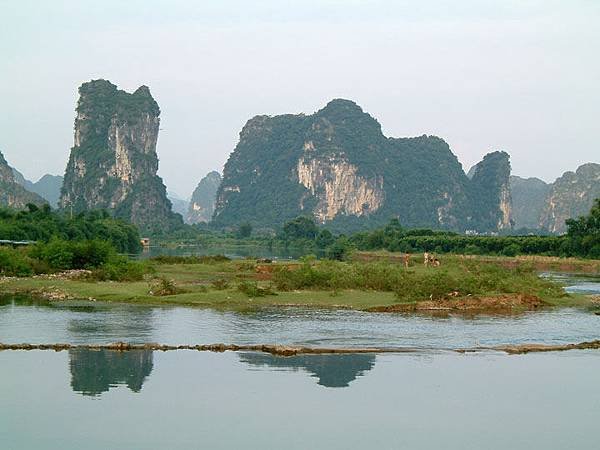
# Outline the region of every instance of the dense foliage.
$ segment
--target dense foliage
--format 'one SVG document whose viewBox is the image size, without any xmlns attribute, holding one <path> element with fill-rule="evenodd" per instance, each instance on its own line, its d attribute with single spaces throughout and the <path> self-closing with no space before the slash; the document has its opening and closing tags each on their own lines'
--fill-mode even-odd
<svg viewBox="0 0 600 450">
<path fill-rule="evenodd" d="M 147 87 L 141 86 L 132 94 L 119 89 L 107 80 L 94 80 L 83 84 L 79 89 L 80 96 L 77 106 L 77 117 L 75 123 L 75 145 L 72 149 L 65 174 L 61 197 L 61 206 L 69 211 L 80 212 L 92 209 L 110 209 L 115 216 L 135 223 L 146 233 L 151 234 L 173 229 L 183 224 L 181 216 L 173 214 L 162 179 L 157 175 L 158 159 L 155 149 L 158 131 L 159 107 Z M 120 164 L 122 170 L 127 170 L 127 182 L 115 169 L 115 161 Z M 117 141 L 124 156 L 116 157 Z M 124 135 L 129 136 L 124 140 L 118 138 Z"/>
<path fill-rule="evenodd" d="M 447 231 L 436 231 L 428 229 L 404 229 L 397 219 L 393 219 L 384 227 L 352 234 L 348 236 L 342 235 L 335 237 L 326 229 L 319 230 L 310 218 L 299 217 L 285 224 L 281 236 L 287 245 L 300 245 L 322 250 L 326 256 L 332 259 L 345 259 L 352 250 L 372 251 L 377 250 L 412 253 L 421 252 L 511 256 L 524 255 L 541 255 L 569 257 L 600 258 L 600 199 L 597 199 L 589 215 L 567 221 L 568 233 L 562 236 L 540 236 L 536 235 L 516 236 L 494 236 L 484 235 L 470 236 Z"/>
<path fill-rule="evenodd" d="M 445 259 L 443 268 L 434 271 L 424 270 L 417 270 L 413 267 L 407 270 L 403 265 L 384 262 L 359 262 L 317 261 L 307 258 L 301 266 L 293 271 L 284 265 L 274 273 L 274 283 L 278 290 L 287 291 L 308 289 L 329 290 L 362 289 L 396 293 L 398 298 L 407 301 L 416 301 L 426 299 L 438 300 L 446 297 L 453 292 L 457 295 L 466 296 L 471 295 L 512 293 L 516 292 L 536 295 L 543 293 L 547 296 L 551 290 L 555 297 L 561 297 L 561 288 L 545 280 L 540 279 L 531 267 L 506 268 L 496 264 L 489 264 L 467 259 L 451 258 Z"/>
<path fill-rule="evenodd" d="M 239 143 L 225 165 L 222 182 L 218 192 L 214 221 L 217 227 L 234 227 L 249 220 L 256 228 L 278 229 L 287 221 L 301 215 L 312 214 L 317 206 L 325 197 L 325 184 L 331 181 L 323 168 L 342 160 L 356 168 L 356 175 L 382 190 L 383 203 L 377 210 L 359 217 L 341 212 L 325 226 L 339 233 L 383 226 L 391 217 L 399 217 L 407 227 L 432 227 L 457 230 L 473 229 L 483 231 L 494 230 L 498 222 L 500 187 L 507 183 L 510 168 L 507 154 L 497 151 L 483 162 L 476 180 L 468 180 L 460 163 L 444 140 L 434 136 L 395 139 L 384 136 L 379 123 L 356 104 L 348 100 L 336 99 L 313 115 L 258 116 L 250 120 L 242 130 Z M 299 162 L 312 169 L 312 176 L 322 178 L 309 189 L 299 182 Z"/>
<path fill-rule="evenodd" d="M 35 241 L 48 242 L 53 238 L 57 238 L 71 241 L 94 240 L 102 240 L 108 242 L 118 251 L 124 253 L 137 253 L 141 249 L 139 232 L 135 226 L 118 219 L 113 218 L 105 211 L 92 211 L 71 216 L 69 214 L 52 211 L 48 204 L 39 208 L 34 205 L 28 205 L 28 209 L 24 211 L 17 211 L 9 209 L 0 209 L 0 239 L 16 241 Z"/>
<path fill-rule="evenodd" d="M 577 251 L 592 258 L 600 259 L 600 198 L 596 198 L 589 215 L 581 217 L 577 219 L 571 219 L 567 220 L 568 234 L 567 234 L 571 247 Z"/>
<path fill-rule="evenodd" d="M 146 264 L 130 260 L 126 257 L 118 254 L 113 246 L 108 242 L 97 240 L 85 240 L 69 241 L 54 237 L 48 242 L 40 242 L 31 247 L 21 248 L 4 247 L 0 248 L 0 274 L 4 276 L 27 276 L 77 270 L 88 271 L 80 275 L 90 279 L 99 280 L 137 281 L 142 279 L 144 275 L 150 271 Z"/>
</svg>

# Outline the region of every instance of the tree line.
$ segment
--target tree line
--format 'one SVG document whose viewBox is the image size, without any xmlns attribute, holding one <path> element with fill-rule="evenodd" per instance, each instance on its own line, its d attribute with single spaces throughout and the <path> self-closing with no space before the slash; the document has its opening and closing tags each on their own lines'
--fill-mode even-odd
<svg viewBox="0 0 600 450">
<path fill-rule="evenodd" d="M 382 250 L 411 253 L 416 252 L 424 252 L 513 256 L 522 255 L 542 255 L 566 257 L 600 258 L 600 199 L 596 199 L 590 213 L 586 216 L 567 220 L 568 233 L 561 236 L 541 236 L 537 235 L 515 236 L 471 236 L 445 231 L 438 231 L 427 229 L 405 229 L 397 219 L 392 219 L 386 226 L 372 230 L 359 232 L 348 235 L 334 235 L 326 229 L 319 228 L 311 217 L 299 217 L 286 223 L 277 237 L 288 245 L 311 246 L 318 250 L 323 251 L 325 255 L 336 259 L 342 258 L 353 250 L 369 251 Z"/>
</svg>

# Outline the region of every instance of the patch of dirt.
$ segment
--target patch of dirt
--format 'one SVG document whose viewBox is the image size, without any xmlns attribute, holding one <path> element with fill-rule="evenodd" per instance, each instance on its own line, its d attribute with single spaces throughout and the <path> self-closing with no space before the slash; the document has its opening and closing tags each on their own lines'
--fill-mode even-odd
<svg viewBox="0 0 600 450">
<path fill-rule="evenodd" d="M 273 272 L 277 269 L 285 268 L 286 269 L 292 271 L 296 270 L 300 268 L 300 264 L 257 264 L 255 269 L 256 275 L 256 280 L 271 280 L 273 277 Z"/>
<path fill-rule="evenodd" d="M 426 311 L 509 311 L 514 309 L 525 310 L 534 310 L 544 306 L 544 302 L 537 296 L 524 294 L 507 294 L 498 296 L 452 298 L 437 300 L 432 300 L 420 301 L 415 303 L 399 304 L 369 308 L 368 311 L 375 312 L 403 312 Z"/>
</svg>

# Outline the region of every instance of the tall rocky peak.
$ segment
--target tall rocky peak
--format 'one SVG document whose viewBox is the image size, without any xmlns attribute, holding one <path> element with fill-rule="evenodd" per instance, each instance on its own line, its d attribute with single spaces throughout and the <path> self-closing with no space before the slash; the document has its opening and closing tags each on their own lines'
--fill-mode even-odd
<svg viewBox="0 0 600 450">
<path fill-rule="evenodd" d="M 512 204 L 512 210 L 515 229 L 525 228 L 530 229 L 537 229 L 540 225 L 540 218 L 545 205 L 546 197 L 551 189 L 551 185 L 537 178 L 524 178 L 517 176 L 511 176 L 510 181 Z"/>
<path fill-rule="evenodd" d="M 60 202 L 62 208 L 72 208 L 75 212 L 93 209 L 105 209 L 113 211 L 115 215 L 137 224 L 144 232 L 161 231 L 181 223 L 181 218 L 173 213 L 161 178 L 157 176 L 158 160 L 156 149 L 159 127 L 160 108 L 145 85 L 131 94 L 119 89 L 107 80 L 94 80 L 81 85 L 78 91 L 80 95 L 76 110 L 74 141 L 64 179 Z"/>
<path fill-rule="evenodd" d="M 17 180 L 15 177 L 15 172 L 13 168 L 9 166 L 3 154 L 0 151 L 0 206 L 5 207 L 9 207 L 17 209 L 24 209 L 28 203 L 39 205 L 46 203 L 44 199 L 38 195 L 25 189 Z"/>
<path fill-rule="evenodd" d="M 574 218 L 587 214 L 590 210 L 595 198 L 600 198 L 600 164 L 589 163 L 580 166 L 575 172 L 566 172 L 552 184 L 551 189 L 546 198 L 544 207 L 541 214 L 539 225 L 551 232 L 563 234 L 566 230 L 565 219 Z"/>
<path fill-rule="evenodd" d="M 199 183 L 192 195 L 186 219 L 188 223 L 198 223 L 203 222 L 207 223 L 211 221 L 215 207 L 217 191 L 221 183 L 221 176 L 217 171 L 212 171 L 205 176 Z"/>
<path fill-rule="evenodd" d="M 512 228 L 512 205 L 510 183 L 510 177 L 511 167 L 508 153 L 501 151 L 486 154 L 482 161 L 475 165 L 471 171 L 472 198 L 474 209 L 479 214 L 479 228 L 491 230 L 492 229 L 503 230 Z"/>
<path fill-rule="evenodd" d="M 501 209 L 507 201 L 500 198 L 504 184 L 508 185 L 508 175 L 497 183 L 484 184 L 484 174 L 505 175 L 501 169 L 494 170 L 496 162 L 491 156 L 482 166 L 482 173 L 474 183 L 470 181 L 446 142 L 438 137 L 425 135 L 413 138 L 389 138 L 383 135 L 380 124 L 352 101 L 336 99 L 312 115 L 256 116 L 245 125 L 240 134 L 240 140 L 225 166 L 221 185 L 218 191 L 214 220 L 217 226 L 233 226 L 245 221 L 264 227 L 275 227 L 300 214 L 313 216 L 319 222 L 346 229 L 381 225 L 396 216 L 405 226 L 422 226 L 460 230 L 471 229 L 490 231 L 511 221 Z M 487 198 L 491 198 L 491 203 L 478 207 Z M 478 192 L 490 188 L 490 192 Z"/>
</svg>

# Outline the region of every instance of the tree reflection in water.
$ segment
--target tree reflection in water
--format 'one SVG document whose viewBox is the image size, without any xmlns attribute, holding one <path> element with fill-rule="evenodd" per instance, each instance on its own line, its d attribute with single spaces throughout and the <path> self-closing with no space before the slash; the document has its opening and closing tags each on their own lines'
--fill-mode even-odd
<svg viewBox="0 0 600 450">
<path fill-rule="evenodd" d="M 120 385 L 126 385 L 132 392 L 139 392 L 144 382 L 153 369 L 153 352 L 148 350 L 138 350 L 122 352 L 107 350 L 100 350 L 74 349 L 69 351 L 71 379 L 71 386 L 74 391 L 89 396 L 97 396 L 113 387 Z"/>
<path fill-rule="evenodd" d="M 319 379 L 318 384 L 327 387 L 348 387 L 349 383 L 362 376 L 374 367 L 376 356 L 373 354 L 340 354 L 318 355 L 300 355 L 289 357 L 282 357 L 258 353 L 240 353 L 239 357 L 241 362 L 254 366 L 270 367 L 275 368 L 293 370 L 304 370 Z"/>
</svg>

